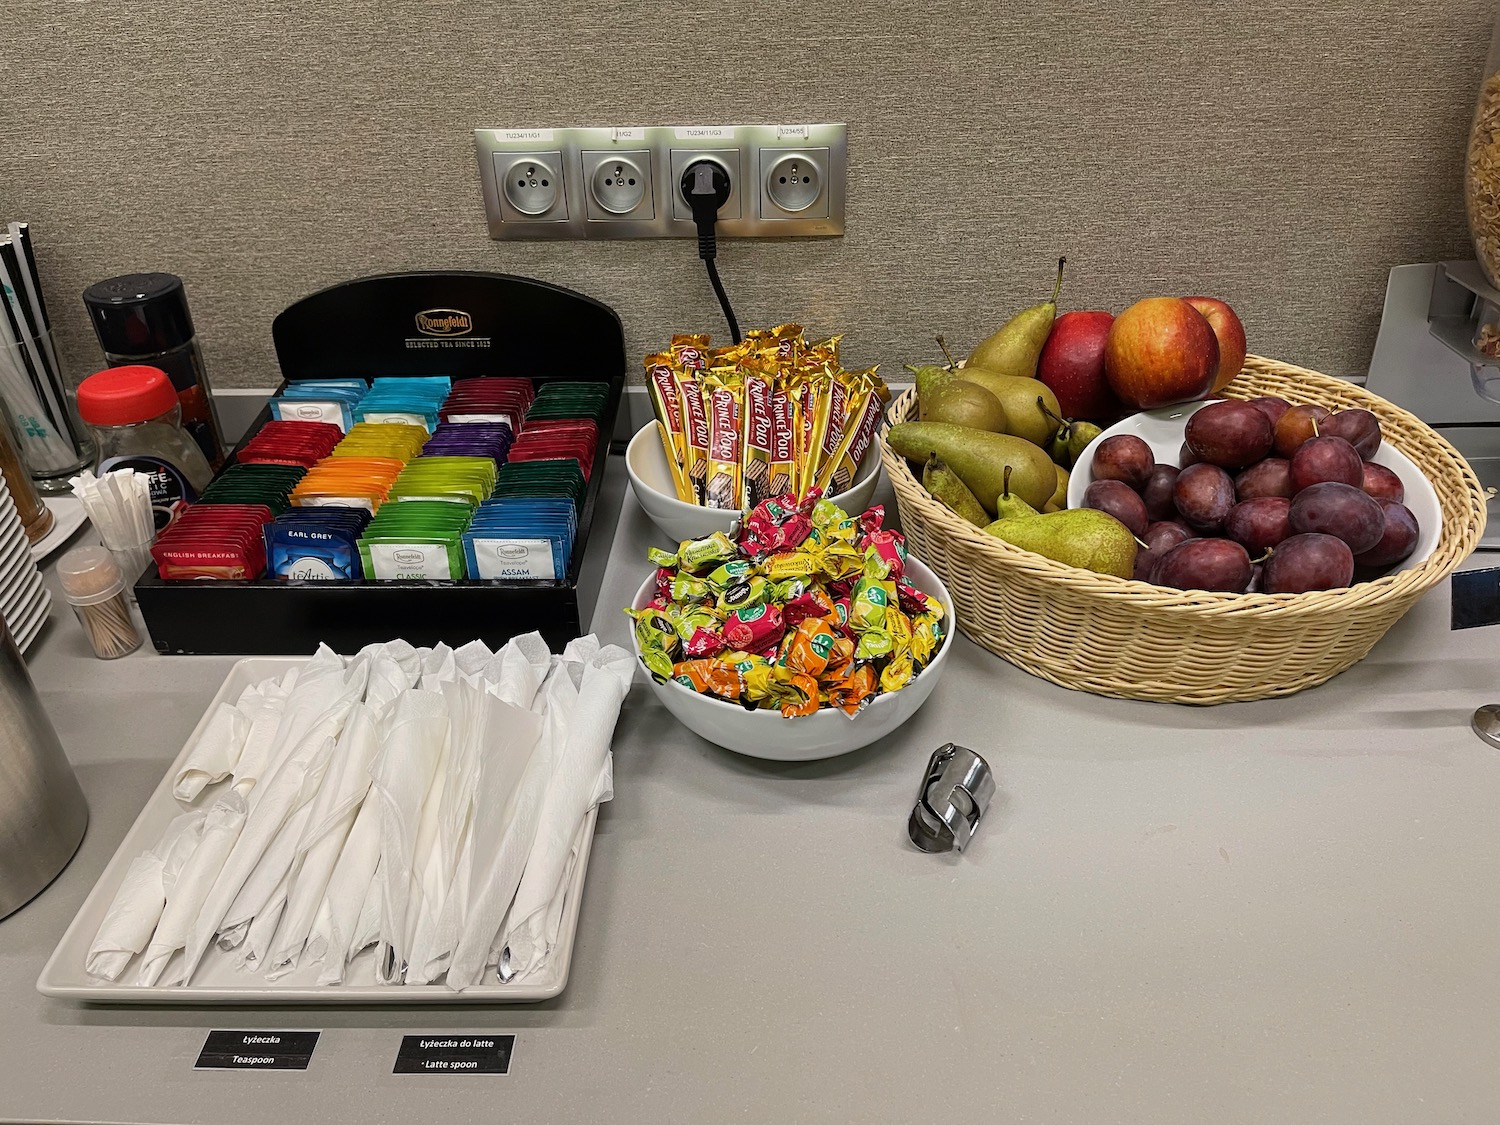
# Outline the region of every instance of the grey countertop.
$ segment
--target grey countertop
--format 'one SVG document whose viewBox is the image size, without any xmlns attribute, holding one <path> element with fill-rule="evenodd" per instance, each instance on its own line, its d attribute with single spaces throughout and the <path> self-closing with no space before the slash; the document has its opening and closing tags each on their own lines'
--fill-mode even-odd
<svg viewBox="0 0 1500 1125">
<path fill-rule="evenodd" d="M 48 890 L 0 926 L 0 1117 L 17 1120 L 115 1122 L 703 1121 L 1358 1122 L 1494 1122 L 1500 1113 L 1500 757 L 1467 730 L 1470 710 L 1500 696 L 1500 648 L 1491 629 L 1449 634 L 1446 584 L 1422 600 L 1362 664 L 1325 686 L 1284 700 L 1201 709 L 1116 701 L 1063 690 L 1028 676 L 959 637 L 945 678 L 909 726 L 862 752 L 814 765 L 766 765 L 713 748 L 675 724 L 642 684 L 631 691 L 615 737 L 616 799 L 601 812 L 569 987 L 554 1003 L 508 1008 L 201 1010 L 83 1006 L 42 998 L 33 987 L 44 961 L 233 661 L 144 655 L 98 663 L 63 605 L 32 658 L 32 672 L 89 796 L 94 819 L 77 858 Z M 949 739 L 982 751 L 996 769 L 1001 790 L 971 849 L 960 858 L 922 855 L 906 843 L 903 823 L 928 753 Z M 515 1031 L 513 1071 L 505 1077 L 392 1075 L 404 1032 Z M 307 1072 L 194 1072 L 193 1063 L 209 1028 L 324 1029 Z M 625 644 L 623 606 L 643 575 L 652 528 L 626 495 L 600 602 L 599 632 Z"/>
</svg>

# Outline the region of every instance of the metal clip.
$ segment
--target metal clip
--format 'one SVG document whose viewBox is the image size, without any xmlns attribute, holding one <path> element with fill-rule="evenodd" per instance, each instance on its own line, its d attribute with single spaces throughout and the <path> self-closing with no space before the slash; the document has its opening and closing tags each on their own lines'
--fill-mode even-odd
<svg viewBox="0 0 1500 1125">
<path fill-rule="evenodd" d="M 930 758 L 918 796 L 909 818 L 908 833 L 911 840 L 921 851 L 934 853 L 965 849 L 988 806 L 996 788 L 993 773 L 985 760 L 968 748 L 949 743 L 936 750 Z"/>
</svg>

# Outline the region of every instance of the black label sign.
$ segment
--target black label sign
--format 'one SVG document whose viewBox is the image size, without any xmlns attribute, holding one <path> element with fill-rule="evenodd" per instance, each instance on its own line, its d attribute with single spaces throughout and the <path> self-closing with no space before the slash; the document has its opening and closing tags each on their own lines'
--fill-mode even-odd
<svg viewBox="0 0 1500 1125">
<path fill-rule="evenodd" d="M 1452 597 L 1451 614 L 1451 629 L 1461 629 L 1500 624 L 1500 568 L 1488 568 L 1453 573 L 1451 580 Z"/>
<path fill-rule="evenodd" d="M 434 1035 L 404 1035 L 393 1070 L 396 1074 L 411 1073 L 442 1074 L 458 1073 L 479 1074 L 508 1074 L 516 1035 L 446 1033 Z"/>
<path fill-rule="evenodd" d="M 261 1031 L 215 1030 L 210 1032 L 195 1065 L 199 1069 L 238 1069 L 249 1070 L 306 1069 L 320 1036 L 319 1031 Z"/>
</svg>

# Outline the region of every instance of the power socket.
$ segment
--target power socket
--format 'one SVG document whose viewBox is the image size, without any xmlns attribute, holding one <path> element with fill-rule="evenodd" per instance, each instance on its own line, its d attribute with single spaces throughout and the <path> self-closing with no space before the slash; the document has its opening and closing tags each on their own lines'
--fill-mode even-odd
<svg viewBox="0 0 1500 1125">
<path fill-rule="evenodd" d="M 568 212 L 563 171 L 563 156 L 560 150 L 495 154 L 495 177 L 501 186 L 500 199 L 502 210 L 511 212 L 515 221 L 546 222 L 567 222 Z"/>
<path fill-rule="evenodd" d="M 652 152 L 648 149 L 617 151 L 582 151 L 581 156 L 584 186 L 587 192 L 587 216 L 592 221 L 651 220 L 655 214 L 654 184 Z"/>
<path fill-rule="evenodd" d="M 759 217 L 769 220 L 787 220 L 827 218 L 829 201 L 826 170 L 829 160 L 829 150 L 825 148 L 802 149 L 760 149 L 762 174 L 759 183 Z"/>
<path fill-rule="evenodd" d="M 696 238 L 697 230 L 680 187 L 683 171 L 697 159 L 720 162 L 730 179 L 730 194 L 716 221 L 718 238 L 836 236 L 843 235 L 847 173 L 847 126 L 832 123 L 800 125 L 650 126 L 639 127 L 475 130 L 476 153 L 490 237 L 497 239 L 571 239 Z"/>
</svg>

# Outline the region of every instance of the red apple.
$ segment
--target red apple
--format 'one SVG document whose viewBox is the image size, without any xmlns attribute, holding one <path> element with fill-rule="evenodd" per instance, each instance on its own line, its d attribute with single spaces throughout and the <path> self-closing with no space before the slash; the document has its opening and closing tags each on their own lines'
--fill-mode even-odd
<svg viewBox="0 0 1500 1125">
<path fill-rule="evenodd" d="M 1182 299 L 1170 297 L 1152 297 L 1137 302 L 1116 318 L 1107 338 L 1105 350 L 1105 373 L 1111 389 L 1130 409 L 1145 410 L 1201 399 L 1210 392 L 1219 362 L 1219 350 L 1214 331 L 1202 313 Z"/>
<path fill-rule="evenodd" d="M 1243 325 L 1234 310 L 1222 300 L 1207 297 L 1193 296 L 1184 299 L 1205 316 L 1214 332 L 1219 347 L 1220 359 L 1212 390 L 1217 392 L 1239 374 L 1243 366 L 1247 350 L 1247 342 Z"/>
<path fill-rule="evenodd" d="M 1037 378 L 1057 395 L 1064 418 L 1083 419 L 1108 424 L 1121 416 L 1126 409 L 1110 389 L 1104 373 L 1104 347 L 1114 316 L 1106 311 L 1070 311 L 1057 318 L 1039 357 Z"/>
</svg>

